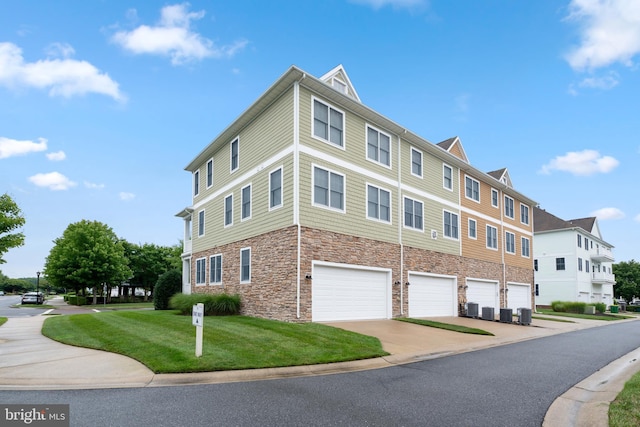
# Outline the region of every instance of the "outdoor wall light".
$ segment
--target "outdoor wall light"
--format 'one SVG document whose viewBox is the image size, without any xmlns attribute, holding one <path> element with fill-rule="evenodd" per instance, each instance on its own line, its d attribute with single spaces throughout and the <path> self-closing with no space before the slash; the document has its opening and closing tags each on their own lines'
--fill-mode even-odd
<svg viewBox="0 0 640 427">
<path fill-rule="evenodd" d="M 408 286 L 410 285 L 410 282 L 408 282 L 404 283 Z"/>
<path fill-rule="evenodd" d="M 311 274 L 308 274 L 304 277 L 308 280 L 311 280 L 312 278 Z"/>
<path fill-rule="evenodd" d="M 402 283 L 400 281 L 396 281 L 395 283 L 394 281 L 394 285 L 399 285 Z"/>
</svg>

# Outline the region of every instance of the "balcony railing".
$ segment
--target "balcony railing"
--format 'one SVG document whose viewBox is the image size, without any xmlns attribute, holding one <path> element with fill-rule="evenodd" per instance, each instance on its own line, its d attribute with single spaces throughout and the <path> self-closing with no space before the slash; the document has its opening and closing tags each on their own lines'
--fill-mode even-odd
<svg viewBox="0 0 640 427">
<path fill-rule="evenodd" d="M 611 250 L 607 248 L 599 247 L 590 251 L 590 258 L 595 261 L 604 262 L 613 262 L 615 259 Z"/>
<path fill-rule="evenodd" d="M 615 275 L 613 274 L 601 272 L 593 272 L 592 275 L 592 282 L 595 284 L 611 284 L 615 283 Z"/>
</svg>

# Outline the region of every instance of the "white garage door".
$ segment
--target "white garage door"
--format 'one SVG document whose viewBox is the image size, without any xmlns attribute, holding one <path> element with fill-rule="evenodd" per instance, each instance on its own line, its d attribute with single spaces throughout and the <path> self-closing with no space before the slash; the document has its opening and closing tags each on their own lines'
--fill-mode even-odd
<svg viewBox="0 0 640 427">
<path fill-rule="evenodd" d="M 531 308 L 531 290 L 530 285 L 520 284 L 507 284 L 508 293 L 507 297 L 508 307 L 512 309 L 514 314 L 516 313 L 518 308 Z"/>
<path fill-rule="evenodd" d="M 498 282 L 478 281 L 480 280 L 467 279 L 466 283 L 468 287 L 467 290 L 467 302 L 477 303 L 479 313 L 482 313 L 482 307 L 493 307 L 495 312 L 497 313 L 499 309 L 498 294 Z"/>
<path fill-rule="evenodd" d="M 377 270 L 345 264 L 334 264 L 330 265 L 314 264 L 313 270 L 312 299 L 312 321 L 319 321 L 358 320 L 365 319 L 386 319 L 391 317 L 391 288 L 390 271 L 384 270 Z"/>
<path fill-rule="evenodd" d="M 409 273 L 408 303 L 409 317 L 432 317 L 453 316 L 457 316 L 457 299 L 455 282 L 455 278 L 439 276 L 429 276 Z"/>
</svg>

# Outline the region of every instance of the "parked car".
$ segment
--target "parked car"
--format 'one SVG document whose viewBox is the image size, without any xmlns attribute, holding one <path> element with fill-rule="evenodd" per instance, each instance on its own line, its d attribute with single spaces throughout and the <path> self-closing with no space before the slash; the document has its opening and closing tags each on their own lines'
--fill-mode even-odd
<svg viewBox="0 0 640 427">
<path fill-rule="evenodd" d="M 42 304 L 44 301 L 44 297 L 42 293 L 40 292 L 28 292 L 24 294 L 23 295 L 21 301 L 22 304 Z"/>
<path fill-rule="evenodd" d="M 0 296 L 4 296 L 5 295 L 4 291 L 0 291 Z"/>
</svg>

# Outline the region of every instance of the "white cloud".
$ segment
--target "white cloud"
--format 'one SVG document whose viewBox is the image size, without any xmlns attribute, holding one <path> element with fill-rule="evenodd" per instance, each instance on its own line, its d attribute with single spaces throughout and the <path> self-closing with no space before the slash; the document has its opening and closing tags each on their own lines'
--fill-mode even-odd
<svg viewBox="0 0 640 427">
<path fill-rule="evenodd" d="M 568 53 L 565 58 L 573 69 L 578 71 L 591 70 L 608 66 L 614 63 L 621 63 L 627 66 L 633 66 L 633 57 L 640 52 L 640 3 L 636 0 L 572 0 L 569 6 L 570 13 L 566 20 L 577 22 L 580 27 L 580 44 Z"/>
<path fill-rule="evenodd" d="M 85 180 L 84 184 L 86 188 L 93 189 L 102 189 L 106 186 L 103 184 L 99 184 L 86 181 Z"/>
<path fill-rule="evenodd" d="M 619 164 L 618 160 L 610 156 L 601 156 L 599 152 L 594 150 L 584 150 L 580 152 L 569 152 L 563 156 L 558 156 L 542 167 L 539 173 L 549 174 L 554 170 L 564 171 L 579 176 L 587 176 L 596 173 L 607 173 L 616 168 Z"/>
<path fill-rule="evenodd" d="M 606 207 L 608 208 L 603 208 L 591 213 L 591 216 L 595 216 L 599 220 L 615 220 L 622 219 L 626 216 L 620 209 L 612 207 Z"/>
<path fill-rule="evenodd" d="M 129 201 L 134 199 L 135 198 L 135 194 L 127 192 L 120 192 L 119 195 L 120 199 L 124 201 Z"/>
<path fill-rule="evenodd" d="M 395 8 L 412 8 L 420 6 L 425 6 L 428 2 L 425 0 L 350 0 L 354 3 L 367 5 L 377 10 L 386 6 L 391 6 Z"/>
<path fill-rule="evenodd" d="M 25 62 L 20 48 L 13 43 L 3 42 L 0 46 L 0 86 L 11 88 L 23 86 L 49 90 L 49 96 L 61 96 L 67 98 L 78 95 L 85 95 L 89 93 L 95 93 L 109 96 L 118 101 L 126 101 L 125 96 L 120 92 L 118 83 L 112 80 L 106 73 L 102 73 L 94 66 L 88 62 L 71 59 L 66 56 L 73 54 L 73 49 L 69 45 L 55 44 L 51 46 L 48 53 L 62 55 L 62 58 L 49 58 L 30 63 Z"/>
<path fill-rule="evenodd" d="M 36 185 L 36 186 L 48 188 L 53 191 L 66 190 L 77 185 L 77 184 L 58 172 L 52 172 L 48 173 L 42 173 L 29 177 L 29 181 Z"/>
<path fill-rule="evenodd" d="M 634 221 L 639 222 L 640 222 L 640 214 L 639 214 L 634 217 Z"/>
<path fill-rule="evenodd" d="M 205 15 L 205 11 L 193 12 L 188 11 L 189 3 L 175 4 L 161 8 L 161 17 L 156 26 L 141 25 L 131 31 L 119 31 L 113 35 L 112 41 L 129 51 L 136 54 L 149 54 L 165 56 L 169 56 L 173 65 L 178 65 L 192 61 L 212 57 L 216 58 L 233 56 L 247 45 L 247 40 L 239 40 L 230 45 L 218 47 L 210 40 L 191 30 L 191 21 L 202 19 Z M 129 11 L 128 16 L 134 15 L 136 11 Z"/>
<path fill-rule="evenodd" d="M 44 151 L 47 149 L 47 140 L 43 138 L 38 138 L 38 142 L 27 140 L 22 141 L 11 139 L 4 137 L 0 137 L 0 159 L 15 156 L 25 155 L 30 153 Z"/>
<path fill-rule="evenodd" d="M 50 161 L 61 161 L 66 159 L 66 155 L 64 151 L 59 151 L 55 152 L 47 153 L 46 156 Z"/>
</svg>

